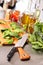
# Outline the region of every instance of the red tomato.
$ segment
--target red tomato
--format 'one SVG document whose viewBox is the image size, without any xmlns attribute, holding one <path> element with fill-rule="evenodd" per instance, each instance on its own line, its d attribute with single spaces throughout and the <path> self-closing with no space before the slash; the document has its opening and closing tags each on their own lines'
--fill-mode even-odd
<svg viewBox="0 0 43 65">
<path fill-rule="evenodd" d="M 10 15 L 10 19 L 12 20 L 12 18 L 14 22 L 17 22 L 18 21 L 20 12 L 19 11 L 15 11 L 14 13 Z"/>
</svg>

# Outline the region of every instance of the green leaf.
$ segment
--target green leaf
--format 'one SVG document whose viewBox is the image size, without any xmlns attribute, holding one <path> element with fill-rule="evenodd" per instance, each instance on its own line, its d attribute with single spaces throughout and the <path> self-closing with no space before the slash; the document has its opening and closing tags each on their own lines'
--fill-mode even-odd
<svg viewBox="0 0 43 65">
<path fill-rule="evenodd" d="M 19 33 L 24 31 L 22 30 L 17 28 L 17 29 L 14 30 L 14 32 Z"/>
<path fill-rule="evenodd" d="M 32 45 L 32 48 L 38 50 L 40 50 L 40 47 L 37 45 Z"/>
<path fill-rule="evenodd" d="M 29 40 L 31 42 L 37 41 L 36 40 L 36 38 L 34 34 L 31 34 Z"/>
<path fill-rule="evenodd" d="M 13 39 L 8 39 L 6 40 L 8 44 L 12 44 L 13 43 Z"/>
</svg>

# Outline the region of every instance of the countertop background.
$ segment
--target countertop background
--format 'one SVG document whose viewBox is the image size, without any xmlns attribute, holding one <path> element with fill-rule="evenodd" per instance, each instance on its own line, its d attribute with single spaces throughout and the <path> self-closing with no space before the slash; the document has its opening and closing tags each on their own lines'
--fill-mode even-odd
<svg viewBox="0 0 43 65">
<path fill-rule="evenodd" d="M 32 49 L 30 44 L 26 44 L 28 45 L 25 45 L 24 50 L 29 54 L 30 54 L 31 57 L 30 60 L 26 61 L 22 61 L 20 60 L 18 52 L 15 53 L 10 62 L 7 61 L 7 55 L 13 46 L 4 46 L 0 47 L 0 65 L 43 65 L 43 53 L 37 52 L 36 51 Z"/>
</svg>

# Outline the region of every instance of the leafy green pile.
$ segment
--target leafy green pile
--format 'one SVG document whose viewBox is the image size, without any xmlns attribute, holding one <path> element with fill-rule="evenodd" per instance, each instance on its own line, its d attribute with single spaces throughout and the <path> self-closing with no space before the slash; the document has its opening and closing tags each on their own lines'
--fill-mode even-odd
<svg viewBox="0 0 43 65">
<path fill-rule="evenodd" d="M 10 25 L 11 28 L 7 29 L 6 28 L 1 30 L 2 34 L 3 34 L 3 38 L 7 40 L 6 41 L 9 43 L 7 44 L 12 44 L 13 43 L 13 39 L 11 38 L 16 38 L 20 39 L 22 37 L 18 34 L 22 32 L 23 32 L 23 31 L 20 26 L 16 23 L 15 22 L 11 22 Z M 12 30 L 13 30 L 13 31 L 12 32 Z"/>
<path fill-rule="evenodd" d="M 32 45 L 32 49 L 33 48 L 37 50 L 43 50 L 43 23 L 39 22 L 37 22 L 36 24 L 35 22 L 34 28 L 34 32 L 31 34 L 29 34 L 30 38 L 29 36 L 29 41 L 30 41 Z"/>
</svg>

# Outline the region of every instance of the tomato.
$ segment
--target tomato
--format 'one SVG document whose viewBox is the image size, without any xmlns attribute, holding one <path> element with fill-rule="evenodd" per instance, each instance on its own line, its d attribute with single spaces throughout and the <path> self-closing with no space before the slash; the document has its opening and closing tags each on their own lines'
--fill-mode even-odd
<svg viewBox="0 0 43 65">
<path fill-rule="evenodd" d="M 10 19 L 14 21 L 15 22 L 17 22 L 18 21 L 20 12 L 18 11 L 16 11 L 10 15 Z"/>
</svg>

